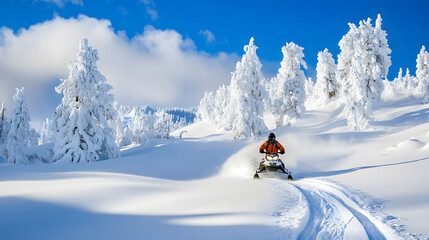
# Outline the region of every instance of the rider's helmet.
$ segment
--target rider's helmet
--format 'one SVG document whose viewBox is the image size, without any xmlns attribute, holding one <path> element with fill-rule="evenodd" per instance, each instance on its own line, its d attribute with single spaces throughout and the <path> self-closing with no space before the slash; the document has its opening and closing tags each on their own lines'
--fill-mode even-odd
<svg viewBox="0 0 429 240">
<path fill-rule="evenodd" d="M 268 141 L 270 142 L 274 142 L 276 139 L 276 137 L 274 133 L 270 133 L 268 137 Z"/>
</svg>

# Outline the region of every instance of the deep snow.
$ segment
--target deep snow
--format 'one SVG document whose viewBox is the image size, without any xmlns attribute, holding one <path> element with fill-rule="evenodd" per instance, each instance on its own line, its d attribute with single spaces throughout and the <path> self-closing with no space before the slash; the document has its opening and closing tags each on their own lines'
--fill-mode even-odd
<svg viewBox="0 0 429 240">
<path fill-rule="evenodd" d="M 374 110 L 376 120 L 367 131 L 351 132 L 346 128 L 346 121 L 339 110 L 333 112 L 309 111 L 291 127 L 284 127 L 274 130 L 287 152 L 282 158 L 297 180 L 289 182 L 276 179 L 252 180 L 253 173 L 262 156 L 257 150 L 265 139 L 233 141 L 233 134 L 216 130 L 206 122 L 196 123 L 172 133 L 177 137 L 182 131 L 186 131 L 182 139 L 156 141 L 122 150 L 120 158 L 85 164 L 50 164 L 18 165 L 0 164 L 0 239 L 297 239 L 364 239 L 429 238 L 427 219 L 429 208 L 429 106 L 421 104 L 422 99 L 409 97 L 401 100 L 379 103 Z M 272 129 L 273 116 L 268 115 L 264 118 Z"/>
</svg>

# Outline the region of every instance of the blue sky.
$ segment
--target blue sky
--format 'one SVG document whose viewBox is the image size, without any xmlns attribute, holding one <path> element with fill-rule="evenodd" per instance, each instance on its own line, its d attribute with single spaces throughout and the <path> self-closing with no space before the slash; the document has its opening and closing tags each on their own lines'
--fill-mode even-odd
<svg viewBox="0 0 429 240">
<path fill-rule="evenodd" d="M 374 23 L 379 12 L 383 19 L 382 28 L 387 31 L 389 44 L 392 51 L 392 65 L 389 70 L 389 79 L 394 79 L 400 67 L 410 68 L 411 74 L 415 75 L 416 57 L 422 45 L 429 47 L 429 1 L 371 1 L 367 0 L 353 1 L 307 1 L 207 0 L 203 1 L 131 0 L 126 1 L 112 0 L 10 0 L 0 2 L 0 49 L 3 55 L 0 60 L 0 70 L 8 74 L 0 73 L 3 90 L 0 89 L 0 101 L 11 102 L 14 87 L 26 86 L 31 109 L 39 114 L 36 118 L 48 117 L 62 98 L 53 90 L 61 78 L 68 77 L 67 62 L 73 60 L 78 48 L 79 38 L 88 37 L 89 43 L 100 51 L 99 67 L 113 86 L 118 101 L 123 104 L 148 104 L 162 106 L 196 106 L 206 90 L 215 90 L 220 84 L 229 83 L 230 74 L 243 53 L 243 48 L 253 36 L 259 49 L 258 54 L 263 65 L 263 72 L 270 77 L 275 75 L 282 59 L 281 47 L 292 41 L 304 48 L 305 60 L 309 66 L 306 75 L 314 78 L 318 52 L 328 47 L 336 60 L 339 51 L 338 42 L 347 31 L 349 22 L 357 24 L 362 20 L 371 17 Z M 39 111 L 35 100 L 42 101 L 46 107 Z M 137 64 L 122 64 L 128 56 Z M 30 68 L 38 74 L 29 71 L 27 75 L 17 73 Z M 174 86 L 167 79 L 180 78 Z M 54 96 L 40 99 L 40 92 L 47 96 Z M 55 48 L 46 54 L 44 48 Z M 166 61 L 168 70 L 161 69 Z M 35 78 L 28 82 L 28 76 Z M 153 94 L 162 90 L 163 94 Z"/>
<path fill-rule="evenodd" d="M 387 32 L 389 44 L 392 50 L 392 66 L 388 77 L 395 77 L 399 67 L 409 67 L 412 73 L 415 71 L 415 62 L 416 56 L 422 45 L 429 45 L 429 19 L 427 15 L 429 8 L 429 1 L 371 1 L 366 0 L 356 1 L 291 1 L 207 0 L 203 1 L 131 0 L 126 1 L 112 0 L 101 1 L 85 0 L 58 0 L 48 1 L 21 0 L 3 2 L 0 11 L 0 24 L 15 30 L 51 19 L 55 13 L 65 18 L 76 17 L 81 14 L 100 19 L 109 19 L 115 31 L 125 31 L 129 39 L 142 31 L 147 24 L 159 29 L 173 29 L 194 41 L 198 49 L 212 53 L 220 51 L 242 55 L 242 48 L 253 35 L 259 48 L 259 56 L 266 66 L 265 72 L 273 74 L 282 58 L 280 49 L 287 42 L 292 41 L 304 47 L 305 59 L 310 66 L 315 67 L 317 60 L 317 52 L 327 48 L 336 56 L 339 52 L 338 42 L 348 30 L 348 22 L 358 24 L 359 20 L 369 17 L 375 20 L 378 13 L 382 13 L 383 27 Z M 206 29 L 211 32 L 215 39 L 208 42 L 203 33 Z"/>
</svg>

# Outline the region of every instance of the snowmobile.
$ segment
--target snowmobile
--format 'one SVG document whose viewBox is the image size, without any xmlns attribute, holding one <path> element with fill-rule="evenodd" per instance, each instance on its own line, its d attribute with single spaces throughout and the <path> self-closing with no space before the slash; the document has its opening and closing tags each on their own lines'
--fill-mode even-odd
<svg viewBox="0 0 429 240">
<path fill-rule="evenodd" d="M 282 177 L 287 175 L 287 180 L 293 180 L 293 178 L 291 172 L 287 169 L 286 169 L 284 164 L 279 157 L 280 156 L 276 153 L 267 153 L 265 157 L 261 163 L 259 168 L 257 169 L 255 174 L 253 178 L 256 179 L 260 179 L 260 174 L 263 173 L 274 173 L 275 176 L 279 174 L 284 175 L 279 177 Z M 272 176 L 273 174 L 267 174 L 268 176 L 270 175 Z"/>
</svg>

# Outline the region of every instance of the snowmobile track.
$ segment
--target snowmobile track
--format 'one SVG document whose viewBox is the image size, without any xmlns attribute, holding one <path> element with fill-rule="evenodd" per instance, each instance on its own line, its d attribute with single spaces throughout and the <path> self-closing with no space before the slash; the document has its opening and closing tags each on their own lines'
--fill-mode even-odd
<svg viewBox="0 0 429 240">
<path fill-rule="evenodd" d="M 364 212 L 355 202 L 348 198 L 344 192 L 336 188 L 329 183 L 324 181 L 307 179 L 296 181 L 291 183 L 305 198 L 308 204 L 309 212 L 308 220 L 304 228 L 299 235 L 297 239 L 344 239 L 349 237 L 358 238 L 367 237 L 370 239 L 387 239 L 384 235 Z"/>
</svg>

